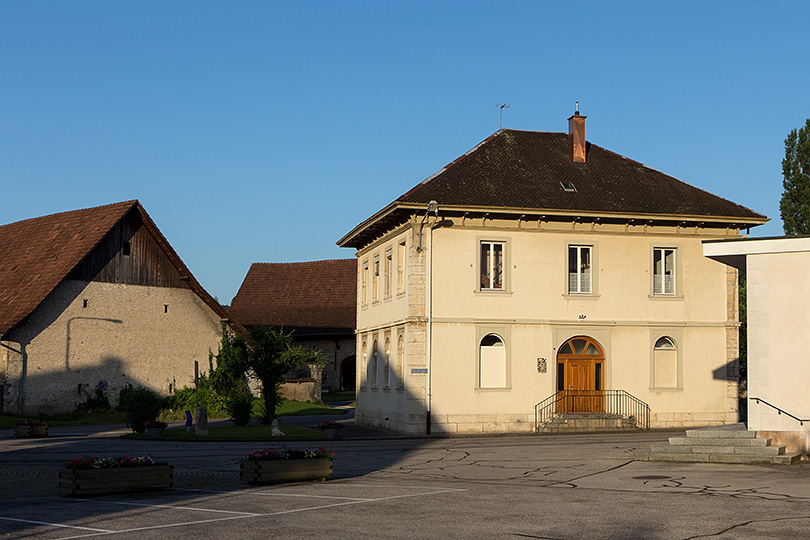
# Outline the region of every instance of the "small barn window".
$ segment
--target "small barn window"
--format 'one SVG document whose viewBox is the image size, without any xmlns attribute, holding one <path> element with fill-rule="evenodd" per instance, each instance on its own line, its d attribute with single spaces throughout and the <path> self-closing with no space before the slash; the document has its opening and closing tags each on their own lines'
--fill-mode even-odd
<svg viewBox="0 0 810 540">
<path fill-rule="evenodd" d="M 125 256 L 130 256 L 131 254 L 131 242 L 129 241 L 124 241 L 123 244 L 122 250 L 122 254 Z"/>
</svg>

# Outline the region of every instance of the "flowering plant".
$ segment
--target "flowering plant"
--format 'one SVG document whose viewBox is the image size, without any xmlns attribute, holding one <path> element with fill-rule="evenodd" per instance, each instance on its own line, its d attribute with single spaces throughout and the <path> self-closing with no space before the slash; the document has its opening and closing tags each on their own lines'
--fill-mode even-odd
<svg viewBox="0 0 810 540">
<path fill-rule="evenodd" d="M 65 462 L 64 467 L 70 469 L 98 469 L 139 467 L 165 464 L 154 460 L 153 456 L 132 456 L 125 454 L 118 457 L 98 457 L 87 455 L 83 455 L 69 460 Z"/>
<path fill-rule="evenodd" d="M 272 449 L 260 450 L 247 454 L 244 459 L 256 461 L 265 460 L 277 460 L 300 459 L 323 458 L 333 459 L 334 453 L 332 450 L 327 450 L 321 447 L 316 450 L 304 449 L 305 450 L 291 449 L 286 450 Z"/>
<path fill-rule="evenodd" d="M 150 420 L 144 423 L 144 428 L 147 429 L 151 429 L 155 428 L 164 429 L 168 427 L 168 423 L 156 420 Z"/>
<path fill-rule="evenodd" d="M 317 426 L 318 430 L 335 429 L 341 429 L 343 426 L 343 424 L 331 420 L 329 421 L 320 422 Z"/>
<path fill-rule="evenodd" d="M 47 422 L 39 420 L 24 420 L 16 422 L 15 426 L 48 426 Z"/>
</svg>

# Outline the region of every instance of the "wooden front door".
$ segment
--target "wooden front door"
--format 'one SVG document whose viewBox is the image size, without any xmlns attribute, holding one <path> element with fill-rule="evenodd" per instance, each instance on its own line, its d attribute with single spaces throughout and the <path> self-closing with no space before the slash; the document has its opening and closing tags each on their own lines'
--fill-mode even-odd
<svg viewBox="0 0 810 540">
<path fill-rule="evenodd" d="M 558 384 L 561 400 L 558 407 L 558 412 L 575 413 L 589 413 L 604 412 L 603 369 L 605 356 L 601 347 L 594 339 L 584 336 L 579 336 L 570 339 L 561 346 L 557 355 Z"/>
</svg>

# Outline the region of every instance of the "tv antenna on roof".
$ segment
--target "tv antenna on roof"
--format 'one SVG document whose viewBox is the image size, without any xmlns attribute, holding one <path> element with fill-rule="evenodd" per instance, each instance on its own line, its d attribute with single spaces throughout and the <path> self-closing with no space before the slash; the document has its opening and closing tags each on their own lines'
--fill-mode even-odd
<svg viewBox="0 0 810 540">
<path fill-rule="evenodd" d="M 500 109 L 500 118 L 499 129 L 502 129 L 502 125 L 503 109 L 506 108 L 511 108 L 511 104 L 496 104 L 495 107 L 499 107 Z"/>
</svg>

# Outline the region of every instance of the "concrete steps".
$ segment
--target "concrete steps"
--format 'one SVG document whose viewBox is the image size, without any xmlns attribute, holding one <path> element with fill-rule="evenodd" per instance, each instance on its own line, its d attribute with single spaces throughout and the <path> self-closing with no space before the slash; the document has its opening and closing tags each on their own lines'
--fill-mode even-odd
<svg viewBox="0 0 810 540">
<path fill-rule="evenodd" d="M 723 426 L 719 428 L 706 428 L 686 431 L 686 437 L 671 437 L 668 444 L 652 445 L 649 451 L 635 453 L 633 459 L 647 461 L 688 462 L 720 463 L 769 464 L 793 464 L 799 462 L 801 454 L 786 454 L 784 446 L 772 446 L 769 438 L 756 438 L 756 432 L 747 430 L 744 426 L 738 427 Z"/>
<path fill-rule="evenodd" d="M 560 414 L 555 416 L 552 420 L 540 427 L 537 431 L 539 433 L 556 434 L 565 433 L 588 433 L 604 431 L 635 431 L 639 429 L 633 421 L 619 415 L 613 415 L 601 413 L 592 413 L 590 414 Z"/>
</svg>

